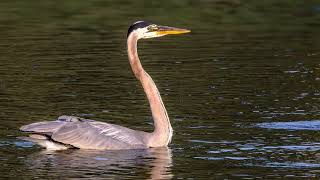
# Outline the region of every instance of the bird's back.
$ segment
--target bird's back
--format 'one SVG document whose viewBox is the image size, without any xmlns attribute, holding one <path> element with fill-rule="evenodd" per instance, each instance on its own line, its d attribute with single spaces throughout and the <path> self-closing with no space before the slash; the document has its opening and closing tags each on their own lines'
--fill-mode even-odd
<svg viewBox="0 0 320 180">
<path fill-rule="evenodd" d="M 27 125 L 21 127 L 20 130 L 24 132 L 29 132 L 33 134 L 37 134 L 47 138 L 46 140 L 52 143 L 56 143 L 62 145 L 85 149 L 136 149 L 147 148 L 144 142 L 144 137 L 148 133 L 133 130 L 128 128 L 117 125 L 102 122 L 70 116 L 60 116 L 58 120 L 52 121 L 47 121 L 34 123 Z M 49 144 L 43 142 L 43 138 L 37 139 L 30 137 L 25 140 L 32 140 L 37 143 L 44 146 L 43 144 Z M 41 141 L 42 143 L 40 144 L 39 141 Z"/>
</svg>

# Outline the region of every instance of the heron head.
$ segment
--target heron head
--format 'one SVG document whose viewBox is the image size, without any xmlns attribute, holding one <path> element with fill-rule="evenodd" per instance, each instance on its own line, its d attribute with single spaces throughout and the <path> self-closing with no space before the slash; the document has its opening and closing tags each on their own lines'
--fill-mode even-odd
<svg viewBox="0 0 320 180">
<path fill-rule="evenodd" d="M 173 34 L 179 34 L 186 33 L 190 32 L 190 30 L 172 27 L 164 26 L 162 26 L 150 23 L 143 21 L 137 21 L 129 27 L 127 36 L 128 38 L 131 33 L 136 33 L 136 34 L 138 37 L 138 39 L 145 39 L 159 37 L 166 35 Z"/>
</svg>

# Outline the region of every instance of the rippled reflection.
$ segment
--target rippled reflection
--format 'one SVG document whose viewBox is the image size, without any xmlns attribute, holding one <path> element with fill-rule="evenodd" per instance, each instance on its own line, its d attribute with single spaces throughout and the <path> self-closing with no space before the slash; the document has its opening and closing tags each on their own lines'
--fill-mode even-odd
<svg viewBox="0 0 320 180">
<path fill-rule="evenodd" d="M 167 148 L 151 148 L 153 149 L 138 150 L 104 151 L 80 150 L 56 151 L 48 151 L 46 150 L 29 155 L 25 161 L 26 165 L 33 171 L 33 177 L 47 178 L 46 175 L 52 177 L 75 178 L 101 179 L 110 178 L 117 178 L 124 179 L 128 178 L 168 179 L 172 179 L 171 169 L 172 163 L 171 156 L 171 150 Z"/>
<path fill-rule="evenodd" d="M 320 130 L 320 120 L 314 120 L 312 121 L 304 121 L 286 122 L 278 122 L 264 123 L 260 123 L 256 125 L 257 127 L 273 129 L 278 129 L 295 130 Z"/>
<path fill-rule="evenodd" d="M 310 179 L 319 176 L 320 152 L 319 126 L 311 120 L 319 119 L 320 109 L 320 42 L 319 23 L 320 15 L 319 0 L 306 1 L 274 0 L 262 1 L 216 0 L 187 1 L 177 0 L 148 1 L 98 0 L 87 1 L 71 0 L 55 3 L 49 0 L 33 1 L 23 1 L 1 0 L 0 23 L 0 153 L 0 179 L 21 179 L 21 174 L 26 179 L 59 179 L 80 177 L 90 179 L 147 179 L 167 178 L 182 179 L 282 179 L 289 177 Z M 55 119 L 59 115 L 75 115 L 150 132 L 153 128 L 150 124 L 152 118 L 146 98 L 140 85 L 133 76 L 127 59 L 126 46 L 127 26 L 137 20 L 146 20 L 161 24 L 189 28 L 193 33 L 179 37 L 174 36 L 142 41 L 139 45 L 139 54 L 144 67 L 153 78 L 158 87 L 169 114 L 174 131 L 172 146 L 174 167 L 171 167 L 170 155 L 161 157 L 161 153 L 146 151 L 96 152 L 74 151 L 37 153 L 40 149 L 32 144 L 14 139 L 21 135 L 17 129 L 22 125 L 38 121 Z M 261 128 L 255 124 L 268 122 Z M 291 121 L 296 123 L 276 123 Z"/>
</svg>

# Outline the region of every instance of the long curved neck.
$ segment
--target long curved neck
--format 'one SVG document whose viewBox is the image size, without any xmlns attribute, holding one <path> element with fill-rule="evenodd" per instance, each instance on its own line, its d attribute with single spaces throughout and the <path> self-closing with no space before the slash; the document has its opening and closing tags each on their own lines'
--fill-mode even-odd
<svg viewBox="0 0 320 180">
<path fill-rule="evenodd" d="M 149 75 L 143 68 L 139 59 L 137 49 L 137 44 L 138 38 L 137 34 L 133 32 L 129 36 L 127 40 L 127 45 L 128 55 L 131 67 L 135 76 L 141 83 L 148 99 L 152 114 L 154 122 L 154 130 L 146 139 L 147 146 L 154 147 L 164 146 L 168 145 L 171 140 L 172 134 L 172 129 L 169 118 L 167 112 L 163 103 L 159 92 L 155 84 L 152 79 Z"/>
</svg>

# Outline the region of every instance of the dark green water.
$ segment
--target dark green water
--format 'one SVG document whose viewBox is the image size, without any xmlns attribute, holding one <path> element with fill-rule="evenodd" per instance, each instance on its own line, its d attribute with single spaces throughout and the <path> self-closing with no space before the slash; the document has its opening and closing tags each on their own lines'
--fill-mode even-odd
<svg viewBox="0 0 320 180">
<path fill-rule="evenodd" d="M 233 0 L 205 1 L 104 1 L 100 0 L 90 1 L 31 1 L 5 0 L 0 2 L 0 175 L 4 179 L 66 179 L 70 178 L 107 179 L 246 179 L 320 178 L 320 138 L 319 128 L 320 105 L 320 1 L 269 1 L 265 2 Z M 138 20 L 148 20 L 158 24 L 192 29 L 190 34 L 140 41 L 139 54 L 143 64 L 158 86 L 169 114 L 174 130 L 173 140 L 168 149 L 104 152 L 75 150 L 58 152 L 46 152 L 34 144 L 15 139 L 22 134 L 17 129 L 22 125 L 41 120 L 52 120 L 63 114 L 79 116 L 114 123 L 136 129 L 148 131 L 152 130 L 152 121 L 147 101 L 140 85 L 133 76 L 127 59 L 126 48 L 126 34 L 128 26 Z M 296 126 L 273 124 L 260 127 L 260 123 L 301 121 Z"/>
</svg>

